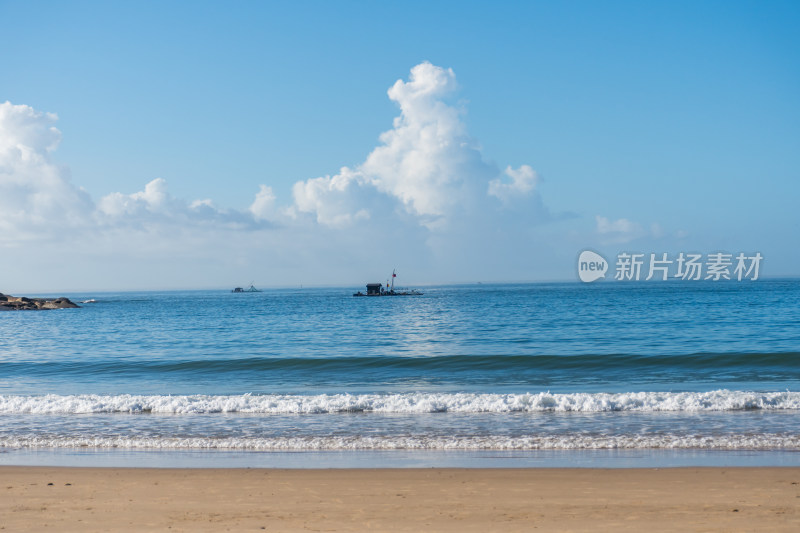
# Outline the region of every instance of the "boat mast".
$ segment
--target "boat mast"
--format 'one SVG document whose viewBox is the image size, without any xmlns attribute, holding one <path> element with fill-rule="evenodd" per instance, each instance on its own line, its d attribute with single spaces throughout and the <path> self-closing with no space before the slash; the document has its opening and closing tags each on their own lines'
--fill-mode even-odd
<svg viewBox="0 0 800 533">
<path fill-rule="evenodd" d="M 394 280 L 396 276 L 395 269 L 393 269 L 393 272 L 391 282 L 391 290 L 393 291 Z"/>
</svg>

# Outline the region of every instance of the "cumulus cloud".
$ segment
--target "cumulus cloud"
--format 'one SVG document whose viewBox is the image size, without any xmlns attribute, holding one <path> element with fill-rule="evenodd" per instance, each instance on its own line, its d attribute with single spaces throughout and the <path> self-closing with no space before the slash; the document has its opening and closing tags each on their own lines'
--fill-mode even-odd
<svg viewBox="0 0 800 533">
<path fill-rule="evenodd" d="M 262 227 L 269 218 L 265 213 L 271 192 L 269 188 L 262 188 L 249 212 L 242 212 L 217 208 L 211 199 L 196 200 L 189 202 L 175 198 L 169 194 L 167 183 L 163 178 L 156 178 L 145 185 L 144 190 L 128 194 L 115 192 L 102 197 L 96 204 L 95 217 L 99 229 L 109 229 L 128 226 L 158 230 L 164 226 L 183 226 L 187 224 L 209 226 L 215 226 L 221 229 L 252 229 Z"/>
<path fill-rule="evenodd" d="M 346 227 L 359 220 L 366 220 L 370 218 L 370 213 L 366 206 L 369 205 L 370 190 L 364 190 L 366 185 L 361 174 L 343 166 L 338 175 L 321 177 L 298 182 L 293 186 L 294 208 L 301 213 L 312 213 L 320 224 L 335 227 Z"/>
<path fill-rule="evenodd" d="M 26 105 L 14 105 L 7 101 L 0 105 L 0 150 L 7 151 L 16 150 L 21 158 L 27 158 L 40 156 L 55 149 L 61 141 L 61 133 L 54 125 L 58 118 L 56 114 L 39 112 Z"/>
<path fill-rule="evenodd" d="M 539 178 L 530 166 L 524 165 L 515 170 L 509 167 L 503 172 L 483 159 L 478 143 L 469 136 L 463 118 L 463 111 L 447 101 L 458 87 L 453 71 L 424 62 L 412 68 L 408 81 L 397 80 L 388 91 L 388 97 L 400 107 L 400 115 L 394 119 L 392 128 L 379 136 L 380 144 L 366 158 L 364 162 L 352 169 L 344 168 L 338 175 L 312 179 L 294 184 L 294 199 L 298 211 L 315 214 L 318 223 L 340 227 L 370 218 L 374 210 L 370 208 L 377 195 L 383 195 L 394 200 L 407 213 L 416 216 L 418 223 L 432 229 L 441 229 L 450 217 L 485 208 L 483 203 L 489 195 L 507 202 L 516 197 L 530 194 Z M 503 174 L 511 181 L 500 179 Z"/>
<path fill-rule="evenodd" d="M 75 226 L 86 224 L 93 204 L 88 194 L 70 183 L 67 171 L 51 162 L 50 154 L 59 144 L 62 135 L 54 125 L 57 120 L 56 114 L 39 112 L 26 105 L 16 105 L 6 102 L 0 104 L 0 230 L 0 242 L 10 243 L 33 239 L 42 239 L 51 236 L 53 228 L 63 225 Z"/>
<path fill-rule="evenodd" d="M 361 167 L 362 172 L 377 189 L 398 198 L 408 211 L 429 220 L 449 215 L 457 207 L 469 201 L 476 187 L 494 173 L 494 169 L 483 161 L 476 142 L 468 136 L 459 109 L 447 104 L 446 99 L 457 87 L 454 72 L 425 62 L 412 68 L 408 83 L 399 79 L 388 91 L 388 97 L 399 105 L 402 114 L 394 119 L 393 128 L 380 136 L 381 145 L 375 148 Z"/>
<path fill-rule="evenodd" d="M 53 162 L 52 155 L 61 141 L 61 133 L 55 126 L 57 115 L 38 111 L 29 106 L 0 102 L 0 245 L 17 247 L 27 242 L 61 241 L 67 239 L 73 241 L 102 239 L 104 234 L 118 236 L 118 230 L 125 228 L 152 233 L 161 232 L 167 226 L 180 227 L 210 225 L 224 229 L 249 229 L 265 227 L 265 221 L 251 214 L 217 209 L 209 199 L 188 202 L 170 197 L 164 178 L 153 179 L 140 191 L 127 194 L 119 192 L 108 194 L 95 203 L 89 194 L 71 183 L 68 169 Z M 254 205 L 262 212 L 265 208 L 266 194 L 263 190 Z"/>
<path fill-rule="evenodd" d="M 140 215 L 145 212 L 158 213 L 167 210 L 170 198 L 167 192 L 167 185 L 165 179 L 157 178 L 148 183 L 143 191 L 127 195 L 119 192 L 112 193 L 102 198 L 98 204 L 99 211 L 109 216 L 116 217 L 127 215 Z M 210 206 L 210 202 L 196 202 L 191 205 L 195 207 Z"/>
<path fill-rule="evenodd" d="M 275 217 L 275 205 L 276 197 L 271 187 L 262 184 L 259 191 L 256 195 L 255 199 L 249 208 L 250 212 L 256 220 L 269 220 Z"/>
</svg>

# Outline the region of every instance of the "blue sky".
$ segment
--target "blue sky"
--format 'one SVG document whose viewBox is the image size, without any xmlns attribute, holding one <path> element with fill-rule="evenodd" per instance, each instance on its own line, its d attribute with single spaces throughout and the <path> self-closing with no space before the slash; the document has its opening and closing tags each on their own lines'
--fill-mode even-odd
<svg viewBox="0 0 800 533">
<path fill-rule="evenodd" d="M 0 131 L 0 170 L 0 252 L 20 258 L 0 268 L 0 291 L 221 287 L 255 280 L 263 286 L 363 283 L 397 267 L 408 283 L 574 279 L 578 251 L 589 247 L 611 256 L 622 250 L 649 252 L 762 252 L 766 275 L 799 275 L 797 243 L 800 153 L 800 8 L 796 2 L 565 2 L 496 3 L 250 2 L 1 2 L 0 102 L 9 102 Z M 440 84 L 422 101 L 412 92 L 429 82 Z M 406 91 L 393 100 L 387 92 L 399 79 Z M 39 156 L 35 161 L 18 159 L 22 145 Z M 429 126 L 439 132 L 433 141 L 424 135 Z M 56 266 L 46 260 L 54 255 L 64 260 Z M 504 187 L 487 194 L 493 180 Z M 436 142 L 451 148 L 428 151 Z"/>
</svg>

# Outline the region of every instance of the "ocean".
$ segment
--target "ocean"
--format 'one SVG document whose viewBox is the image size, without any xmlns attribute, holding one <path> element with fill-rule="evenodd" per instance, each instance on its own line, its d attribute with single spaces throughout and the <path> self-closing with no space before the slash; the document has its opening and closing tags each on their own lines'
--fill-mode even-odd
<svg viewBox="0 0 800 533">
<path fill-rule="evenodd" d="M 364 287 L 285 289 L 239 294 L 226 291 L 142 292 L 67 294 L 73 301 L 95 300 L 75 310 L 0 312 L 0 464 L 167 466 L 655 466 L 739 464 L 800 465 L 800 280 L 767 280 L 735 282 L 698 281 L 507 284 L 422 287 L 423 296 L 355 298 L 351 295 Z"/>
</svg>

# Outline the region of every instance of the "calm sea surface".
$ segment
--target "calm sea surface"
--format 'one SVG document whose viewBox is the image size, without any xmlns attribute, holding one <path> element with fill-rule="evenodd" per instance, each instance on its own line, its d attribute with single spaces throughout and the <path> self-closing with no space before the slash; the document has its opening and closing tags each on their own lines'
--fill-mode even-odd
<svg viewBox="0 0 800 533">
<path fill-rule="evenodd" d="M 150 454 L 235 453 L 254 460 L 266 452 L 349 453 L 351 458 L 378 452 L 385 457 L 431 453 L 493 454 L 612 450 L 656 455 L 665 451 L 778 453 L 791 464 L 800 464 L 800 343 L 800 280 L 768 280 L 753 282 L 699 282 L 491 285 L 424 288 L 423 297 L 352 298 L 355 288 L 283 290 L 238 294 L 223 291 L 69 294 L 73 300 L 97 300 L 72 310 L 0 313 L 0 462 L 13 462 L 15 457 L 80 450 L 93 453 L 126 450 Z"/>
</svg>

